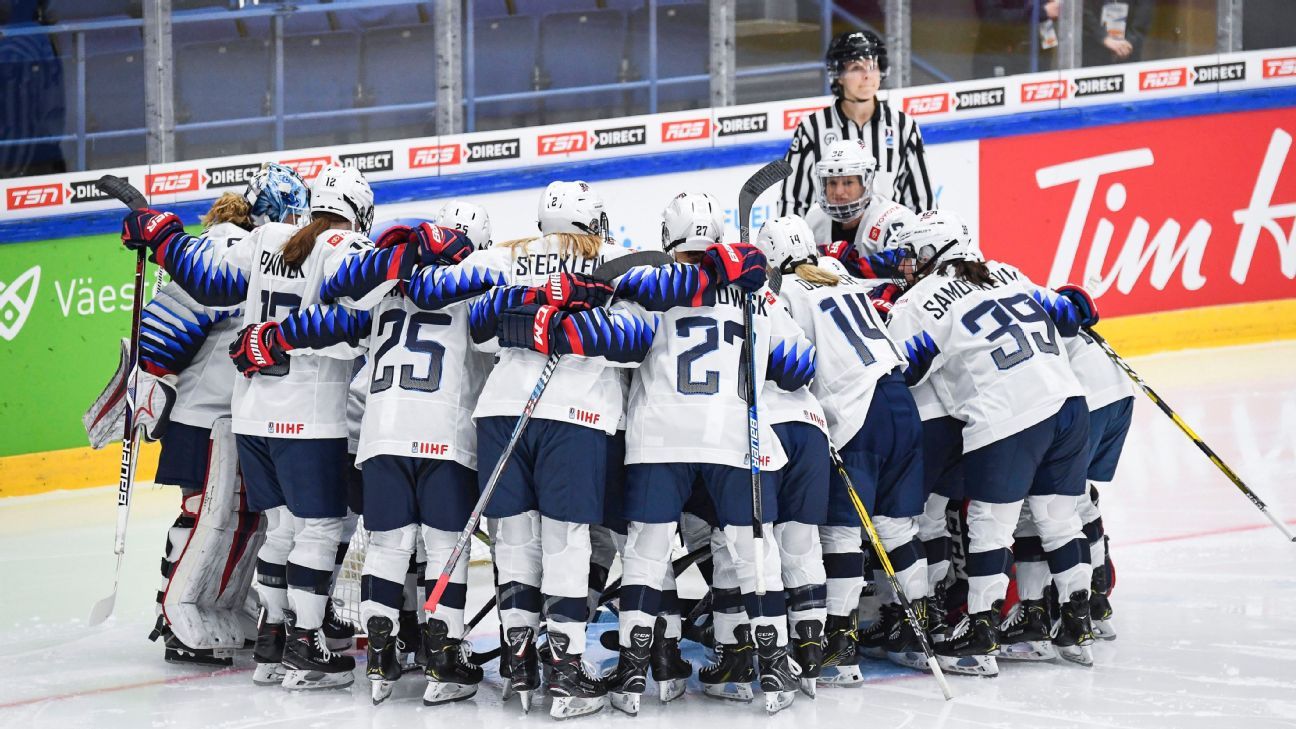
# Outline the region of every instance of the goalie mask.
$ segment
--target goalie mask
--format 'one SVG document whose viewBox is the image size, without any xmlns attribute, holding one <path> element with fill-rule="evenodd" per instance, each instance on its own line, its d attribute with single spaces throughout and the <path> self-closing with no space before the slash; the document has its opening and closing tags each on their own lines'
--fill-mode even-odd
<svg viewBox="0 0 1296 729">
<path fill-rule="evenodd" d="M 486 211 L 482 206 L 462 200 L 455 199 L 442 206 L 433 219 L 436 224 L 463 232 L 477 249 L 489 248 L 492 244 L 490 219 Z"/>
<path fill-rule="evenodd" d="M 545 235 L 556 233 L 567 233 L 596 235 L 608 240 L 608 222 L 602 200 L 587 183 L 580 181 L 555 181 L 548 185 L 539 202 L 537 218 L 539 230 Z"/>
<path fill-rule="evenodd" d="M 329 166 L 317 177 L 312 185 L 310 210 L 312 215 L 319 212 L 333 213 L 351 222 L 353 230 L 368 235 L 372 225 L 374 213 L 374 197 L 371 188 L 358 169 L 346 166 Z"/>
<path fill-rule="evenodd" d="M 870 195 L 878 164 L 866 143 L 861 140 L 839 140 L 830 146 L 815 167 L 818 189 L 817 203 L 829 217 L 840 223 L 847 223 L 856 219 L 862 214 Z M 837 178 L 843 178 L 833 182 L 831 191 L 829 182 Z M 858 185 L 849 178 L 858 178 Z"/>
<path fill-rule="evenodd" d="M 710 194 L 685 192 L 675 197 L 663 211 L 662 234 L 662 249 L 669 254 L 678 251 L 703 251 L 710 246 L 720 242 L 724 231 L 723 211 L 716 199 Z"/>
<path fill-rule="evenodd" d="M 265 163 L 250 179 L 244 192 L 244 197 L 250 206 L 250 216 L 255 227 L 271 222 L 285 222 L 290 215 L 296 215 L 298 225 L 304 224 L 310 209 L 310 192 L 296 171 L 286 166 L 274 163 Z"/>
<path fill-rule="evenodd" d="M 797 265 L 807 262 L 814 263 L 817 259 L 814 236 L 808 225 L 800 216 L 790 215 L 769 220 L 760 228 L 755 245 L 767 258 L 771 266 L 784 273 L 792 273 Z"/>
<path fill-rule="evenodd" d="M 932 270 L 947 262 L 959 260 L 982 260 L 979 250 L 973 242 L 966 222 L 954 212 L 946 210 L 933 210 L 922 213 L 918 218 L 917 222 L 899 232 L 893 239 L 893 245 L 907 249 L 916 260 L 916 265 L 921 267 L 936 259 L 928 268 Z"/>
</svg>

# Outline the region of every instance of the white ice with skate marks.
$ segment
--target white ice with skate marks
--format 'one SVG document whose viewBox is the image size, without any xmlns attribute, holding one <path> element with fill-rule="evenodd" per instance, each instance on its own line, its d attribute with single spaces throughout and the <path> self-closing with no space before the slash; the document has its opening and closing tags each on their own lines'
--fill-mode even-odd
<svg viewBox="0 0 1296 729">
<path fill-rule="evenodd" d="M 1296 546 L 1285 541 L 1149 401 L 1140 399 L 1118 479 L 1103 495 L 1104 520 L 1112 537 L 1118 584 L 1113 599 L 1118 640 L 1094 645 L 1095 667 L 1088 669 L 1068 664 L 1002 662 L 999 679 L 949 677 L 957 699 L 946 704 L 931 677 L 882 663 L 863 661 L 867 684 L 857 688 L 821 688 L 817 700 L 800 695 L 789 709 L 767 718 L 760 700 L 742 706 L 704 698 L 694 676 L 685 697 L 661 707 L 651 682 L 637 719 L 609 710 L 575 723 L 632 722 L 644 729 L 724 723 L 727 727 L 922 727 L 1229 727 L 1296 727 Z M 298 694 L 251 685 L 251 656 L 240 655 L 233 668 L 215 673 L 164 664 L 161 645 L 147 642 L 161 545 L 174 514 L 175 494 L 144 484 L 136 497 L 116 616 L 95 630 L 84 622 L 90 606 L 111 587 L 114 498 L 109 488 L 0 500 L 0 688 L 0 727 L 115 729 L 129 727 L 488 727 L 495 729 L 551 722 L 542 708 L 523 718 L 516 699 L 502 706 L 495 662 L 475 699 L 444 707 L 422 707 L 422 676 L 407 676 L 384 705 L 372 707 L 362 665 L 351 690 Z M 1296 342 L 1153 356 L 1132 363 L 1280 516 L 1296 520 Z M 472 570 L 469 613 L 488 596 L 489 569 Z M 498 633 L 492 616 L 472 636 L 479 651 L 493 647 Z M 587 655 L 597 666 L 612 658 L 593 638 Z M 686 658 L 701 661 L 697 647 L 686 643 Z"/>
</svg>

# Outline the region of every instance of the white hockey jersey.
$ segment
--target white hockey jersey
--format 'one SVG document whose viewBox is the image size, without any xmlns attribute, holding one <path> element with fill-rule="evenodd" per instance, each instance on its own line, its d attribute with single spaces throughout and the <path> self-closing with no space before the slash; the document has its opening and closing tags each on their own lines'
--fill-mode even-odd
<svg viewBox="0 0 1296 729">
<path fill-rule="evenodd" d="M 890 241 L 894 234 L 917 220 L 916 214 L 908 208 L 887 198 L 874 194 L 869 197 L 855 233 L 853 243 L 861 256 L 867 256 L 891 247 Z M 805 219 L 814 234 L 816 243 L 821 245 L 835 242 L 833 236 L 833 220 L 816 204 L 807 212 Z"/>
<path fill-rule="evenodd" d="M 601 357 L 566 356 L 561 359 L 531 417 L 575 424 L 613 434 L 622 415 L 623 400 L 617 367 L 634 365 L 615 363 Z M 536 286 L 544 285 L 552 273 L 569 272 L 590 275 L 603 263 L 630 253 L 630 249 L 606 244 L 596 259 L 560 254 L 557 236 L 544 236 L 532 240 L 521 248 L 499 245 L 476 251 L 457 266 L 439 268 L 439 275 L 470 278 L 492 275 L 503 278 L 497 282 L 503 285 Z M 482 352 L 497 353 L 496 362 L 485 383 L 472 415 L 474 419 L 497 416 L 517 417 L 521 414 L 532 393 L 547 357 L 534 351 L 517 348 L 500 348 L 496 340 L 492 339 L 478 346 Z M 624 302 L 612 306 L 614 313 L 631 311 Z"/>
<path fill-rule="evenodd" d="M 1134 394 L 1133 384 L 1128 377 L 1108 356 L 1103 349 L 1082 330 L 1077 336 L 1064 339 L 1072 370 L 1083 387 L 1088 409 L 1093 411 Z"/>
<path fill-rule="evenodd" d="M 173 281 L 166 284 L 144 310 L 141 343 L 147 357 L 151 346 L 162 350 L 191 343 L 205 325 L 209 325 L 202 343 L 187 365 L 178 371 L 176 400 L 170 414 L 170 421 L 201 428 L 211 428 L 216 419 L 229 416 L 233 391 L 238 373 L 228 355 L 228 349 L 241 326 L 239 313 L 202 306 Z M 219 223 L 204 231 L 203 237 L 216 247 L 229 247 L 251 233 L 232 223 Z"/>
<path fill-rule="evenodd" d="M 741 289 L 731 286 L 716 290 L 714 306 L 675 306 L 661 312 L 651 350 L 633 378 L 628 403 L 626 463 L 711 463 L 735 467 L 749 467 L 749 446 L 746 365 L 742 358 L 744 339 L 743 309 L 745 298 Z M 778 386 L 766 376 L 787 380 L 784 390 L 794 390 L 805 385 L 813 375 L 814 348 L 771 290 L 764 286 L 756 294 L 757 305 L 753 321 L 755 329 L 755 369 L 758 382 L 761 470 L 781 470 L 787 458 L 770 426 L 772 419 L 765 393 Z M 686 272 L 697 268 L 681 265 L 655 270 L 668 276 L 673 268 Z M 657 284 L 643 286 L 644 291 L 661 290 Z M 635 278 L 642 269 L 633 269 L 626 279 Z M 778 372 L 769 371 L 773 359 Z M 624 280 L 618 290 L 628 287 Z"/>
<path fill-rule="evenodd" d="M 1071 369 L 1061 337 L 1074 335 L 1079 326 L 1074 308 L 1062 297 L 1036 285 L 1010 265 L 987 261 L 995 285 L 984 288 L 938 273 L 927 276 L 897 302 L 891 313 L 890 332 L 901 345 L 910 363 L 906 375 L 911 385 L 931 378 L 948 412 L 964 422 L 964 452 L 969 452 L 1026 429 L 1056 413 L 1067 398 L 1084 394 Z"/>
<path fill-rule="evenodd" d="M 362 234 L 339 230 L 326 230 L 317 237 L 315 247 L 299 269 L 286 265 L 280 251 L 298 228 L 287 224 L 269 222 L 229 247 L 221 248 L 204 239 L 181 236 L 159 247 L 157 254 L 173 278 L 200 303 L 210 306 L 243 306 L 243 325 L 270 320 L 280 320 L 297 311 L 319 303 L 320 284 L 338 267 L 347 252 L 360 250 L 371 245 Z M 263 371 L 253 378 L 237 377 L 232 398 L 233 431 L 237 434 L 306 439 L 347 437 L 346 412 L 347 389 L 357 348 L 344 343 L 291 355 L 286 373 Z"/>
<path fill-rule="evenodd" d="M 855 436 L 864 423 L 878 379 L 902 364 L 904 360 L 897 347 L 888 335 L 886 326 L 868 298 L 869 283 L 847 274 L 844 266 L 835 259 L 823 258 L 818 265 L 842 277 L 837 286 L 810 283 L 793 274 L 784 275 L 782 293 L 793 318 L 814 344 L 816 351 L 816 376 L 811 385 L 811 391 L 823 408 L 832 442 L 841 446 Z"/>
</svg>

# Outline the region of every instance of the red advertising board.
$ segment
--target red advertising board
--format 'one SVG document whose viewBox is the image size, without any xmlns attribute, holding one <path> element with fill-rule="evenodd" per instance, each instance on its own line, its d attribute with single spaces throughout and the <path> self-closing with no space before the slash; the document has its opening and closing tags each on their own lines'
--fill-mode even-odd
<svg viewBox="0 0 1296 729">
<path fill-rule="evenodd" d="M 1032 280 L 1042 284 L 1082 283 L 1098 296 L 1103 315 L 1112 316 L 1296 297 L 1296 155 L 1290 154 L 1296 121 L 1289 109 L 1197 117 L 984 140 L 980 144 L 980 234 L 985 255 L 1019 266 Z"/>
</svg>

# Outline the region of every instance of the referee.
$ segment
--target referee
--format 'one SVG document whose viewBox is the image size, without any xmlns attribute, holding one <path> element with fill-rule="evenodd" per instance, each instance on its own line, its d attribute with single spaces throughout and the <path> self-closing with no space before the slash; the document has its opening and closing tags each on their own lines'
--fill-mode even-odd
<svg viewBox="0 0 1296 729">
<path fill-rule="evenodd" d="M 795 130 L 785 159 L 793 166 L 793 175 L 783 182 L 779 204 L 779 215 L 805 215 L 820 192 L 814 169 L 823 151 L 839 139 L 863 139 L 879 162 L 879 194 L 888 198 L 885 180 L 894 180 L 889 197 L 917 213 L 935 208 L 933 187 L 926 167 L 922 137 L 917 123 L 876 96 L 882 80 L 888 72 L 888 59 L 884 41 L 871 31 L 861 30 L 838 35 L 831 43 L 826 54 L 827 69 L 833 80 L 831 88 L 836 99 L 832 105 L 804 117 Z"/>
</svg>

